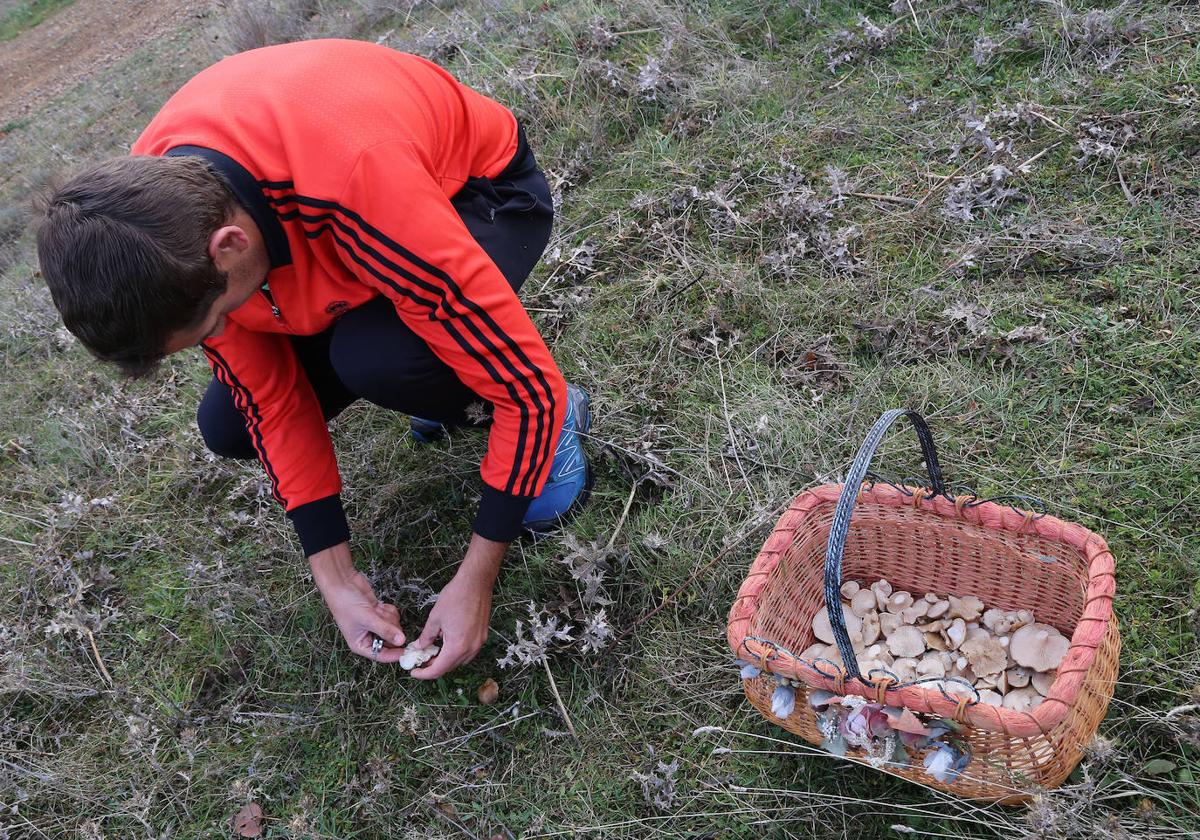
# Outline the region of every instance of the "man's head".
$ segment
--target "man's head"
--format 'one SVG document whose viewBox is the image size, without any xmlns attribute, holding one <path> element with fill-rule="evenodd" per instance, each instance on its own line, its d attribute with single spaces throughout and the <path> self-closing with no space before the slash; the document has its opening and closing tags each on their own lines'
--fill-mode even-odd
<svg viewBox="0 0 1200 840">
<path fill-rule="evenodd" d="M 129 157 L 110 160 L 79 173 L 49 197 L 37 234 L 40 268 L 67 328 L 98 358 L 116 363 L 125 373 L 136 376 L 148 373 L 163 356 L 199 341 L 223 326 L 223 315 L 245 301 L 265 276 L 267 265 L 261 235 L 217 174 L 202 159 L 190 157 Z"/>
</svg>

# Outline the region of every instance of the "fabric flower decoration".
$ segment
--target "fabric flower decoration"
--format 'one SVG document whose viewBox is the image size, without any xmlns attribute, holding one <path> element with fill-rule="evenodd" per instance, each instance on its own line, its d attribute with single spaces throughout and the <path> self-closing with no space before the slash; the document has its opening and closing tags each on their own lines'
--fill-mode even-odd
<svg viewBox="0 0 1200 840">
<path fill-rule="evenodd" d="M 772 714 L 779 718 L 784 719 L 791 715 L 795 707 L 795 689 L 789 684 L 785 683 L 777 686 L 772 695 Z"/>
<path fill-rule="evenodd" d="M 935 741 L 923 761 L 926 773 L 935 780 L 944 784 L 953 783 L 959 776 L 970 760 L 969 754 L 958 750 L 950 744 Z"/>
<path fill-rule="evenodd" d="M 752 679 L 760 675 L 761 671 L 758 667 L 751 663 L 739 658 L 735 660 L 735 664 L 740 670 L 740 677 L 743 679 Z"/>
</svg>

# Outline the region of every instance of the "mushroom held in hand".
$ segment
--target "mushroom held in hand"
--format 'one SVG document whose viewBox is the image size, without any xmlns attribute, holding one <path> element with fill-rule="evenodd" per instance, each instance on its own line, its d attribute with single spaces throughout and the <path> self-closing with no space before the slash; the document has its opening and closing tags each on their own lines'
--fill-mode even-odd
<svg viewBox="0 0 1200 840">
<path fill-rule="evenodd" d="M 406 647 L 399 660 L 399 665 L 406 670 L 412 670 L 424 664 L 438 654 L 441 648 L 437 645 L 433 645 L 423 648 L 412 645 Z"/>
<path fill-rule="evenodd" d="M 1019 665 L 1041 672 L 1049 671 L 1057 668 L 1070 646 L 1069 640 L 1060 634 L 1058 630 L 1049 625 L 1033 623 L 1024 626 L 1014 632 L 1011 637 L 1009 652 L 1013 660 Z"/>
</svg>

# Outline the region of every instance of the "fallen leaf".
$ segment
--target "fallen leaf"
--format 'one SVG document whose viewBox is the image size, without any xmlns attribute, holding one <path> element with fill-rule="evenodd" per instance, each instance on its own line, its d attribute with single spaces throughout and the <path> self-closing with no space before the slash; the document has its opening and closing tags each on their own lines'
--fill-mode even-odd
<svg viewBox="0 0 1200 840">
<path fill-rule="evenodd" d="M 1166 759 L 1155 759 L 1146 763 L 1143 769 L 1143 773 L 1147 775 L 1162 775 L 1170 772 L 1175 769 L 1175 763 Z"/>
<path fill-rule="evenodd" d="M 493 679 L 489 678 L 477 688 L 477 698 L 482 705 L 490 706 L 496 703 L 499 698 L 499 687 L 497 682 Z"/>
<path fill-rule="evenodd" d="M 264 815 L 260 805 L 252 802 L 244 807 L 230 819 L 231 827 L 235 834 L 241 837 L 248 837 L 252 838 L 261 836 L 263 831 L 263 821 Z"/>
</svg>

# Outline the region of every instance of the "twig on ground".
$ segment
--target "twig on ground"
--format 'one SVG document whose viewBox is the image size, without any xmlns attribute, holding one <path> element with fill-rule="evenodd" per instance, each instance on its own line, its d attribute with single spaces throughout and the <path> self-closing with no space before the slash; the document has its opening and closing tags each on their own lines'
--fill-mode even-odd
<svg viewBox="0 0 1200 840">
<path fill-rule="evenodd" d="M 606 546 L 606 551 L 611 550 L 624 524 L 629 513 L 638 488 L 641 482 L 638 480 L 633 483 L 629 496 L 619 519 Z"/>
<path fill-rule="evenodd" d="M 102 659 L 95 641 L 94 635 L 91 629 L 84 628 L 90 643 L 95 660 L 99 670 L 107 683 L 109 688 L 113 687 L 114 681 L 107 669 Z"/>
<path fill-rule="evenodd" d="M 549 664 L 548 658 L 543 657 L 542 661 L 549 680 L 550 686 L 561 714 L 568 728 L 576 742 L 580 742 L 578 734 L 563 702 Z"/>
<path fill-rule="evenodd" d="M 916 206 L 919 202 L 915 199 L 898 196 L 860 192 L 849 192 L 848 195 L 864 199 L 902 204 L 910 206 Z"/>
</svg>

